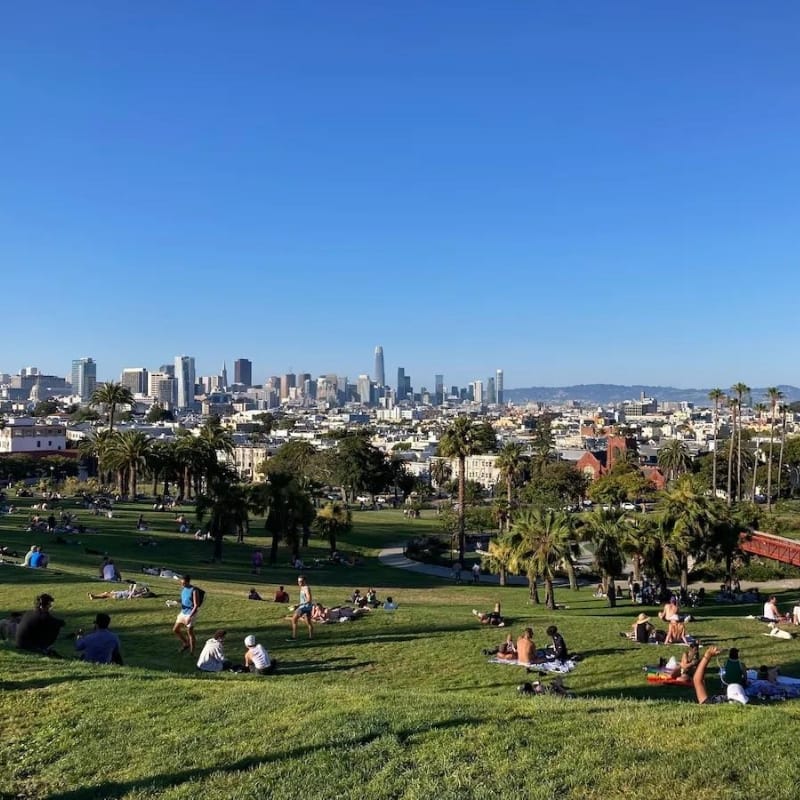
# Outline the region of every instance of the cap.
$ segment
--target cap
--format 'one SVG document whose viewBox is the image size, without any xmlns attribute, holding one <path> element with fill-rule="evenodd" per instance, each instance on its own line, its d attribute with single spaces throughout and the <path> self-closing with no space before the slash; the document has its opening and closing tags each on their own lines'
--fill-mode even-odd
<svg viewBox="0 0 800 800">
<path fill-rule="evenodd" d="M 748 704 L 749 700 L 741 684 L 734 683 L 727 686 L 727 697 L 729 701 L 744 704 Z"/>
<path fill-rule="evenodd" d="M 245 638 L 244 642 L 247 647 L 250 647 L 255 646 L 256 642 L 256 637 L 253 635 L 249 635 Z"/>
</svg>

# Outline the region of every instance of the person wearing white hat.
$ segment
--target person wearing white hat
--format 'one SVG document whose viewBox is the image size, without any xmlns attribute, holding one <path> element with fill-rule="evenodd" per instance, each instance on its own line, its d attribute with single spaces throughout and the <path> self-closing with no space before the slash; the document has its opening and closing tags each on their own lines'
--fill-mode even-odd
<svg viewBox="0 0 800 800">
<path fill-rule="evenodd" d="M 277 662 L 271 658 L 265 648 L 260 644 L 258 644 L 255 636 L 251 634 L 246 637 L 244 642 L 247 649 L 244 655 L 245 666 L 253 673 L 263 675 L 274 672 Z"/>
</svg>

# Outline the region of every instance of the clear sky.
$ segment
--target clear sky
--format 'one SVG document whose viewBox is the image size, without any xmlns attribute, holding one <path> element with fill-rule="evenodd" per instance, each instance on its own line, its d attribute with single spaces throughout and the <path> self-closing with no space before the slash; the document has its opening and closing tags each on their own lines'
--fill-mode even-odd
<svg viewBox="0 0 800 800">
<path fill-rule="evenodd" d="M 241 355 L 254 361 L 254 379 L 285 372 L 372 373 L 374 345 L 383 344 L 388 380 L 404 365 L 416 388 L 433 385 L 434 372 L 459 385 L 504 368 L 507 388 L 589 382 L 670 384 L 685 387 L 800 383 L 794 350 L 800 286 L 800 3 L 723 0 L 703 2 L 314 2 L 57 2 L 5 4 L 0 52 L 0 372 L 28 365 L 67 375 L 72 357 L 94 356 L 100 379 L 116 377 L 123 366 L 155 367 L 181 353 L 196 355 L 198 374 L 215 373 Z"/>
</svg>

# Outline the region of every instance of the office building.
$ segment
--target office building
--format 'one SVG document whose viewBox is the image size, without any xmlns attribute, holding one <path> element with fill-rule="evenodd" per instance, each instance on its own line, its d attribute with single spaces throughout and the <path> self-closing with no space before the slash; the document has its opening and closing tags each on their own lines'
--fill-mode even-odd
<svg viewBox="0 0 800 800">
<path fill-rule="evenodd" d="M 495 381 L 495 377 L 490 377 L 487 379 L 486 400 L 487 404 L 495 404 L 497 401 L 496 396 Z"/>
<path fill-rule="evenodd" d="M 382 346 L 376 346 L 375 351 L 375 373 L 374 375 L 377 386 L 381 387 L 385 386 L 385 370 L 383 349 Z"/>
<path fill-rule="evenodd" d="M 502 369 L 497 369 L 496 372 L 495 382 L 496 400 L 497 403 L 502 405 L 504 402 L 504 374 Z"/>
<path fill-rule="evenodd" d="M 222 372 L 220 376 L 221 382 L 221 387 L 223 391 L 227 391 L 228 385 L 228 378 L 227 371 L 226 362 L 223 362 Z"/>
<path fill-rule="evenodd" d="M 234 382 L 247 388 L 252 387 L 252 363 L 249 359 L 241 358 L 234 361 Z"/>
<path fill-rule="evenodd" d="M 78 395 L 83 403 L 88 403 L 96 387 L 96 364 L 92 358 L 86 357 L 87 358 L 75 359 L 72 363 L 72 388 L 73 394 Z"/>
<path fill-rule="evenodd" d="M 150 373 L 148 377 L 148 384 L 147 395 L 152 398 L 160 405 L 165 408 L 174 406 L 177 399 L 177 387 L 175 378 L 166 372 L 159 371 Z"/>
<path fill-rule="evenodd" d="M 358 376 L 357 383 L 357 390 L 359 401 L 362 405 L 370 406 L 374 405 L 374 385 L 367 374 L 362 374 Z"/>
<path fill-rule="evenodd" d="M 483 381 L 477 380 L 470 384 L 471 392 L 471 400 L 477 403 L 481 404 L 485 402 L 484 398 Z"/>
<path fill-rule="evenodd" d="M 121 384 L 129 389 L 133 395 L 137 394 L 146 395 L 149 387 L 148 374 L 148 369 L 143 368 L 127 368 L 123 369 L 120 380 Z"/>
<path fill-rule="evenodd" d="M 280 382 L 280 398 L 282 401 L 290 397 L 290 390 L 296 388 L 296 375 L 292 373 L 282 375 Z"/>
<path fill-rule="evenodd" d="M 188 409 L 194 406 L 196 376 L 195 375 L 195 361 L 194 357 L 186 356 L 177 356 L 175 359 L 175 377 L 177 389 L 177 395 L 176 404 L 179 409 Z"/>
<path fill-rule="evenodd" d="M 441 374 L 435 374 L 434 405 L 443 405 L 445 397 L 444 380 L 444 376 Z"/>
</svg>

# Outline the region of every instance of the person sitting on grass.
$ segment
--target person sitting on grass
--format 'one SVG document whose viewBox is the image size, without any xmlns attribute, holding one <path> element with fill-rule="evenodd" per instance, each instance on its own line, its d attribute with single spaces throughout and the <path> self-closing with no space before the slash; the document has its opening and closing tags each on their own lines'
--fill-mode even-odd
<svg viewBox="0 0 800 800">
<path fill-rule="evenodd" d="M 218 629 L 212 638 L 208 639 L 202 649 L 197 662 L 197 669 L 206 672 L 220 672 L 224 670 L 228 670 L 232 668 L 232 662 L 226 658 L 224 650 L 224 642 L 227 632 L 223 629 Z"/>
<path fill-rule="evenodd" d="M 377 593 L 374 588 L 370 588 L 367 592 L 365 599 L 365 604 L 372 608 L 377 608 L 380 604 L 377 598 Z"/>
<path fill-rule="evenodd" d="M 99 664 L 108 664 L 112 663 L 120 665 L 123 663 L 120 650 L 120 641 L 118 636 L 109 630 L 111 618 L 108 614 L 100 613 L 95 617 L 94 631 L 85 636 L 82 629 L 78 631 L 75 644 L 76 650 L 82 654 L 81 658 L 88 662 Z"/>
<path fill-rule="evenodd" d="M 388 611 L 393 611 L 397 609 L 397 604 L 393 600 L 392 596 L 388 596 L 383 604 L 382 609 Z"/>
<path fill-rule="evenodd" d="M 15 643 L 18 649 L 52 656 L 59 657 L 52 647 L 65 623 L 64 620 L 55 617 L 49 612 L 55 600 L 51 595 L 46 593 L 36 596 L 34 609 L 24 612 L 16 628 Z"/>
<path fill-rule="evenodd" d="M 709 695 L 705 683 L 706 672 L 710 659 L 720 654 L 720 649 L 715 646 L 709 646 L 700 660 L 693 677 L 693 685 L 697 702 L 702 705 L 708 705 L 732 702 L 747 704 L 748 698 L 741 684 L 732 683 L 728 685 L 726 693 Z"/>
<path fill-rule="evenodd" d="M 15 642 L 16 634 L 17 627 L 22 617 L 21 612 L 10 612 L 8 617 L 0 621 L 0 640 Z"/>
<path fill-rule="evenodd" d="M 244 655 L 244 663 L 251 673 L 262 675 L 270 674 L 275 671 L 277 665 L 277 661 L 271 659 L 267 651 L 262 645 L 257 643 L 255 635 L 249 635 L 245 638 L 244 642 L 247 649 Z"/>
<path fill-rule="evenodd" d="M 769 596 L 768 600 L 764 604 L 763 608 L 762 621 L 779 623 L 783 618 L 777 606 L 776 597 L 774 594 Z"/>
<path fill-rule="evenodd" d="M 290 603 L 290 598 L 288 592 L 286 592 L 284 586 L 279 586 L 279 587 L 275 594 L 274 598 L 274 602 L 279 603 Z"/>
<path fill-rule="evenodd" d="M 505 627 L 505 621 L 501 613 L 501 605 L 499 601 L 495 605 L 493 611 L 485 613 L 477 611 L 477 609 L 472 609 L 472 614 L 478 618 L 481 624 L 501 627 Z"/>
<path fill-rule="evenodd" d="M 517 648 L 512 634 L 510 633 L 506 636 L 506 640 L 497 648 L 496 656 L 498 659 L 512 661 L 518 658 Z"/>
<path fill-rule="evenodd" d="M 650 618 L 646 613 L 641 612 L 632 625 L 630 633 L 621 633 L 620 635 L 628 638 L 640 644 L 648 644 L 653 638 L 656 632 L 654 626 L 650 623 Z"/>
<path fill-rule="evenodd" d="M 563 637 L 558 631 L 557 626 L 551 625 L 546 630 L 547 636 L 551 638 L 551 643 L 550 648 L 554 655 L 556 661 L 563 663 L 569 659 L 568 650 L 567 646 Z"/>
<path fill-rule="evenodd" d="M 248 593 L 248 600 L 262 601 L 263 598 L 260 595 L 253 586 Z"/>
<path fill-rule="evenodd" d="M 681 621 L 679 615 L 675 614 L 669 620 L 669 624 L 667 633 L 664 644 L 673 644 L 677 643 L 688 644 L 689 642 L 687 637 L 685 623 Z"/>
<path fill-rule="evenodd" d="M 729 656 L 724 666 L 725 680 L 726 684 L 739 684 L 742 686 L 747 686 L 747 668 L 743 661 L 740 660 L 738 648 L 730 648 Z"/>
<path fill-rule="evenodd" d="M 700 660 L 699 649 L 699 645 L 696 641 L 689 645 L 689 649 L 681 655 L 679 666 L 672 672 L 672 678 L 682 678 L 687 679 L 692 678 Z"/>
<path fill-rule="evenodd" d="M 533 629 L 530 627 L 524 629 L 523 633 L 517 640 L 516 646 L 517 652 L 517 658 L 519 663 L 525 665 L 537 663 L 541 661 L 537 653 L 535 644 L 533 638 Z"/>
</svg>

